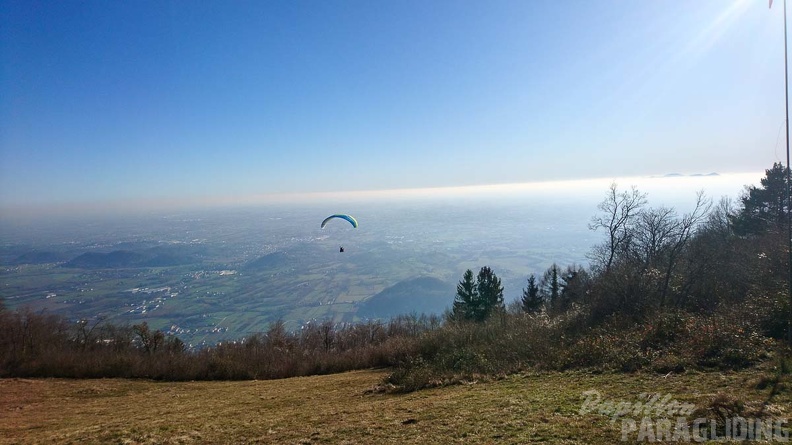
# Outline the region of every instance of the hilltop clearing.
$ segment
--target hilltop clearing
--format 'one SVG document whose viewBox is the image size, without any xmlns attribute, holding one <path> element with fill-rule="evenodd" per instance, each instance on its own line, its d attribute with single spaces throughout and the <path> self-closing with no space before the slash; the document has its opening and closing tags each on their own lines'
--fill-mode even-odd
<svg viewBox="0 0 792 445">
<path fill-rule="evenodd" d="M 693 404 L 697 410 L 686 418 L 691 422 L 696 418 L 718 419 L 718 413 L 770 419 L 789 418 L 792 404 L 789 375 L 779 377 L 771 370 L 753 369 L 739 372 L 667 374 L 591 374 L 579 372 L 518 374 L 498 381 L 471 383 L 404 394 L 391 394 L 375 391 L 388 371 L 359 371 L 333 375 L 265 381 L 175 383 L 116 379 L 89 380 L 35 379 L 0 379 L 0 444 L 39 443 L 174 443 L 185 444 L 222 443 L 443 443 L 615 443 L 621 440 L 623 421 L 633 419 L 640 424 L 642 418 L 629 415 L 616 418 L 594 412 L 580 414 L 588 391 L 598 391 L 602 402 L 646 402 L 639 394 L 656 394 L 682 404 Z M 627 433 L 632 442 L 637 438 L 638 431 Z"/>
</svg>

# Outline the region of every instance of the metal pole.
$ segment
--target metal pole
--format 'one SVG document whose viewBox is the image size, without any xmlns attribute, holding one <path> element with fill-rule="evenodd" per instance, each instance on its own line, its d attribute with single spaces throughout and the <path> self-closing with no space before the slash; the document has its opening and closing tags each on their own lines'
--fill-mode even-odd
<svg viewBox="0 0 792 445">
<path fill-rule="evenodd" d="M 788 250 L 788 289 L 790 306 L 788 316 L 788 342 L 792 346 L 792 193 L 789 192 L 792 187 L 792 168 L 790 164 L 789 127 L 789 103 L 788 80 L 787 35 L 786 0 L 784 0 L 783 14 L 784 16 L 784 37 L 785 59 L 785 102 L 786 124 L 786 156 L 787 178 L 785 190 L 787 201 Z"/>
</svg>

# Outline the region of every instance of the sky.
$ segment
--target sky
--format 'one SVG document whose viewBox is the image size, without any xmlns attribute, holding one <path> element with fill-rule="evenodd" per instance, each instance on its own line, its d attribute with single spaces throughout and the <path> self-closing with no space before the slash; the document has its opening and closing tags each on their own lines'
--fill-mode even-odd
<svg viewBox="0 0 792 445">
<path fill-rule="evenodd" d="M 0 0 L 0 213 L 26 207 L 64 207 L 97 204 L 245 201 L 257 197 L 453 187 L 694 173 L 760 173 L 785 158 L 783 10 L 779 1 L 769 10 L 767 0 L 557 0 L 479 1 L 453 0 L 201 1 L 72 1 Z"/>
</svg>

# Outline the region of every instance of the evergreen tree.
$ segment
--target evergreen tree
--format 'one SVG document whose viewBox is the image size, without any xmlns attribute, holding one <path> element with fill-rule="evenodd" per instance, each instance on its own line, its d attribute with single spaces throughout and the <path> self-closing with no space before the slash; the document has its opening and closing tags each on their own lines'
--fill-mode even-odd
<svg viewBox="0 0 792 445">
<path fill-rule="evenodd" d="M 573 265 L 567 267 L 566 271 L 561 276 L 560 291 L 559 298 L 554 303 L 554 309 L 563 311 L 568 310 L 573 302 L 582 302 L 585 296 L 589 280 L 589 276 L 584 268 Z"/>
<path fill-rule="evenodd" d="M 521 306 L 523 311 L 527 313 L 536 313 L 541 310 L 543 302 L 539 292 L 539 287 L 533 274 L 528 279 L 528 286 L 523 290 L 523 294 L 521 300 Z"/>
<path fill-rule="evenodd" d="M 478 290 L 473 277 L 473 273 L 469 268 L 464 274 L 462 280 L 458 283 L 456 296 L 453 305 L 453 310 L 452 314 L 453 318 L 461 320 L 468 320 L 476 318 L 478 299 Z"/>
<path fill-rule="evenodd" d="M 493 312 L 505 310 L 503 299 L 503 288 L 500 280 L 489 267 L 486 266 L 481 268 L 477 278 L 477 285 L 479 297 L 481 301 L 480 305 L 482 309 L 480 317 L 477 321 L 482 321 L 490 316 Z"/>
<path fill-rule="evenodd" d="M 483 321 L 495 311 L 505 309 L 503 302 L 503 289 L 500 279 L 494 274 L 490 268 L 485 266 L 480 271 L 476 279 L 474 281 L 473 272 L 469 269 L 464 273 L 463 278 L 457 285 L 457 292 L 453 306 L 452 315 L 453 319 L 464 320 Z"/>
<path fill-rule="evenodd" d="M 766 176 L 761 179 L 761 187 L 749 186 L 741 198 L 742 208 L 732 219 L 733 226 L 736 233 L 741 235 L 758 234 L 774 228 L 779 229 L 784 227 L 787 211 L 786 193 L 787 183 L 787 170 L 781 163 L 776 162 L 771 169 L 766 170 Z"/>
<path fill-rule="evenodd" d="M 559 268 L 554 262 L 545 272 L 540 283 L 540 292 L 542 297 L 552 305 L 559 298 L 561 289 L 559 279 Z"/>
</svg>

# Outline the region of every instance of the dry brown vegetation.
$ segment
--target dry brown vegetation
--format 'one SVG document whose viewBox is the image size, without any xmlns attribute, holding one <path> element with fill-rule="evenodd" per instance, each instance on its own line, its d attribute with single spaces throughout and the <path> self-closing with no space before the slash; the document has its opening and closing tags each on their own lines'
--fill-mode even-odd
<svg viewBox="0 0 792 445">
<path fill-rule="evenodd" d="M 579 443 L 614 443 L 620 440 L 620 425 L 597 413 L 579 414 L 584 390 L 599 390 L 605 398 L 633 402 L 640 393 L 668 394 L 678 401 L 693 403 L 703 412 L 727 398 L 751 412 L 765 411 L 766 415 L 789 417 L 792 398 L 788 374 L 780 380 L 771 368 L 724 373 L 644 374 L 592 374 L 580 372 L 524 373 L 491 382 L 480 382 L 403 394 L 371 392 L 386 375 L 386 371 L 358 371 L 332 375 L 261 381 L 210 382 L 160 382 L 119 379 L 85 380 L 42 379 L 0 379 L 0 444 L 78 443 L 127 444 L 282 443 L 298 444 L 329 443 Z"/>
<path fill-rule="evenodd" d="M 87 323 L 69 323 L 64 318 L 23 309 L 16 311 L 4 310 L 0 301 L 0 377 L 131 378 L 147 378 L 161 380 L 226 380 L 271 379 L 331 373 L 394 365 L 410 354 L 418 337 L 423 333 L 440 327 L 440 317 L 400 316 L 386 322 L 375 321 L 341 325 L 328 322 L 307 324 L 298 332 L 287 331 L 282 322 L 275 323 L 266 331 L 246 338 L 189 351 L 180 340 L 149 329 L 146 323 L 129 327 L 102 323 L 86 330 Z"/>
</svg>

